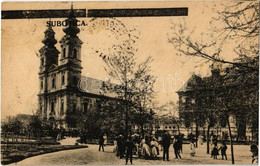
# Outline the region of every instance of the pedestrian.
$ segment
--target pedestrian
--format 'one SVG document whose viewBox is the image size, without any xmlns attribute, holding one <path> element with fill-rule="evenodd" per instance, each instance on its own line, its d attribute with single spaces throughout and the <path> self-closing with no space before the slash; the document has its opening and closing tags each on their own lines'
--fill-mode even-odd
<svg viewBox="0 0 260 166">
<path fill-rule="evenodd" d="M 130 158 L 130 163 L 133 164 L 132 160 L 133 150 L 135 148 L 135 144 L 133 142 L 131 137 L 130 136 L 127 140 L 125 146 L 126 144 L 126 166 L 128 163 L 128 158 Z"/>
<path fill-rule="evenodd" d="M 210 140 L 210 146 L 211 158 L 213 157 L 212 153 L 213 149 L 213 144 L 214 146 L 213 141 L 213 133 L 211 133 Z"/>
<path fill-rule="evenodd" d="M 121 135 L 119 135 L 117 139 L 117 157 L 120 157 L 121 160 L 123 157 L 123 136 Z"/>
<path fill-rule="evenodd" d="M 104 138 L 104 146 L 108 145 L 107 144 L 107 135 L 105 134 L 103 138 Z"/>
<path fill-rule="evenodd" d="M 191 156 L 195 156 L 195 145 L 194 141 L 195 143 L 194 139 L 191 139 L 190 142 L 190 154 Z"/>
<path fill-rule="evenodd" d="M 219 156 L 218 149 L 217 142 L 215 142 L 214 145 L 212 152 L 213 159 L 217 159 L 218 154 Z"/>
<path fill-rule="evenodd" d="M 149 145 L 150 144 L 148 139 L 146 136 L 145 139 L 142 139 L 142 153 L 141 153 L 144 158 L 147 159 L 151 156 L 151 153 Z"/>
<path fill-rule="evenodd" d="M 162 138 L 163 152 L 163 160 L 164 162 L 166 157 L 167 161 L 169 161 L 169 154 L 170 140 L 170 136 L 168 134 L 164 134 L 164 137 Z"/>
<path fill-rule="evenodd" d="M 99 144 L 99 152 L 102 147 L 102 149 L 103 153 L 104 151 L 104 140 L 103 135 L 100 135 Z"/>
<path fill-rule="evenodd" d="M 162 151 L 162 137 L 160 135 L 158 138 L 159 148 L 159 150 Z"/>
<path fill-rule="evenodd" d="M 254 144 L 250 146 L 250 150 L 252 153 L 252 164 L 258 164 L 258 149 L 257 145 Z"/>
<path fill-rule="evenodd" d="M 221 146 L 219 150 L 221 151 L 222 160 L 224 160 L 224 156 L 227 161 L 227 157 L 226 153 L 227 147 L 225 141 L 223 141 Z"/>
<path fill-rule="evenodd" d="M 201 134 L 199 137 L 199 141 L 202 146 L 203 144 L 203 138 Z"/>
<path fill-rule="evenodd" d="M 118 149 L 117 151 L 118 148 L 116 139 L 115 141 L 114 139 L 113 144 L 114 142 L 113 153 L 116 153 L 116 157 L 117 155 Z"/>
<path fill-rule="evenodd" d="M 175 137 L 175 139 L 173 145 L 175 155 L 175 159 L 176 159 L 180 158 L 181 160 L 180 151 L 180 147 L 181 147 L 180 143 L 181 145 L 180 138 L 181 137 Z"/>
<path fill-rule="evenodd" d="M 153 158 L 157 158 L 157 155 L 159 155 L 159 151 L 158 147 L 159 145 L 155 138 L 156 137 L 153 137 L 151 143 L 150 142 L 151 149 L 151 153 Z"/>
</svg>

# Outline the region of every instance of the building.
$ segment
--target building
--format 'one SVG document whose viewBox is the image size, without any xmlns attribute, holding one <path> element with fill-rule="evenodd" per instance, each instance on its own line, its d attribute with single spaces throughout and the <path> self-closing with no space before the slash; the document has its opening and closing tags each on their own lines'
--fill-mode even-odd
<svg viewBox="0 0 260 166">
<path fill-rule="evenodd" d="M 65 121 L 66 114 L 69 112 L 74 112 L 78 110 L 87 111 L 90 109 L 98 109 L 98 100 L 111 99 L 111 97 L 105 96 L 100 93 L 100 88 L 104 82 L 93 78 L 83 78 L 81 75 L 82 68 L 81 63 L 81 48 L 83 43 L 77 35 L 81 31 L 77 26 L 77 20 L 74 15 L 72 8 L 67 19 L 66 18 L 67 26 L 63 30 L 65 34 L 60 41 L 60 51 L 54 46 L 58 42 L 55 38 L 55 33 L 50 25 L 45 32 L 45 36 L 43 40 L 44 46 L 39 50 L 40 54 L 40 70 L 39 74 L 40 86 L 40 90 L 38 95 L 39 109 L 39 113 L 46 119 L 54 119 L 59 120 L 59 127 L 68 128 L 68 127 Z M 81 87 L 85 85 L 85 89 Z"/>
<path fill-rule="evenodd" d="M 229 119 L 232 136 L 237 140 L 256 140 L 258 133 L 252 125 L 248 124 L 246 119 L 248 114 L 246 111 L 249 107 L 245 101 L 239 99 L 239 93 L 244 93 L 247 99 L 250 95 L 255 96 L 251 99 L 257 98 L 258 94 L 252 90 L 254 89 L 244 88 L 248 85 L 233 79 L 236 75 L 236 79 L 240 77 L 235 71 L 241 71 L 233 66 L 231 66 L 224 68 L 219 64 L 213 63 L 211 72 L 212 72 L 211 76 L 205 77 L 201 77 L 197 75 L 193 74 L 179 91 L 177 91 L 179 98 L 179 111 L 180 117 L 184 117 L 184 124 L 187 130 L 194 133 L 198 132 L 206 137 L 207 130 L 210 125 L 210 134 L 218 135 L 220 139 L 224 139 L 228 137 L 228 131 L 227 120 L 220 120 L 226 118 L 221 116 L 220 112 L 226 108 L 224 103 L 229 103 L 230 110 L 231 108 L 234 113 L 229 114 Z M 258 105 L 257 100 L 254 104 L 252 101 L 252 105 Z M 203 113 L 207 112 L 206 117 Z"/>
</svg>

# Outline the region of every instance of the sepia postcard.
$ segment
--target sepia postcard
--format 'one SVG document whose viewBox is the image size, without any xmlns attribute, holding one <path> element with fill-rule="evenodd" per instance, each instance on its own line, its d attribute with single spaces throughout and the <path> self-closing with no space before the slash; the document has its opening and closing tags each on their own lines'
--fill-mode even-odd
<svg viewBox="0 0 260 166">
<path fill-rule="evenodd" d="M 1 161 L 3 165 L 156 165 L 205 165 L 258 164 L 259 116 L 259 1 L 93 1 L 49 2 L 2 2 L 1 17 Z"/>
</svg>

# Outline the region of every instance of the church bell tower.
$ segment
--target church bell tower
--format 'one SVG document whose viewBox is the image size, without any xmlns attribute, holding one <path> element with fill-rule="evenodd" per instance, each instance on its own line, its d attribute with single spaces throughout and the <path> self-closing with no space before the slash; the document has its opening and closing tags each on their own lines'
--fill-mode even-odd
<svg viewBox="0 0 260 166">
<path fill-rule="evenodd" d="M 58 56 L 59 52 L 56 48 L 55 45 L 57 42 L 57 40 L 55 38 L 55 33 L 52 28 L 51 26 L 47 28 L 47 30 L 43 33 L 45 33 L 44 38 L 41 42 L 45 45 L 39 50 L 40 56 L 40 73 L 39 71 L 40 90 L 38 95 L 39 105 L 39 113 L 45 117 L 43 118 L 47 118 L 47 110 L 48 98 L 47 100 L 49 85 L 49 71 L 52 66 L 58 66 Z"/>
<path fill-rule="evenodd" d="M 80 30 L 77 26 L 77 21 L 78 21 L 75 17 L 73 9 L 73 6 L 71 6 L 71 9 L 69 13 L 69 17 L 65 20 L 67 25 L 63 30 L 65 34 L 60 41 L 61 50 L 60 65 L 61 70 L 66 70 L 69 79 L 67 85 L 68 89 L 73 88 L 74 90 L 77 86 L 77 83 L 81 76 L 81 69 L 82 71 L 81 62 L 81 46 L 83 43 L 79 38 L 77 35 L 80 31 Z"/>
</svg>

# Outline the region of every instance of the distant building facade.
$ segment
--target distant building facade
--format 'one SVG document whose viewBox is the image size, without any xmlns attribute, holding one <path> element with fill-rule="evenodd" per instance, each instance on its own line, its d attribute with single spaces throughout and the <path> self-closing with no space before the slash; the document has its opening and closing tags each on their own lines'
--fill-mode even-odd
<svg viewBox="0 0 260 166">
<path fill-rule="evenodd" d="M 217 102 L 223 102 L 223 100 L 227 100 L 225 96 L 219 97 L 218 93 L 220 93 L 228 88 L 237 88 L 237 86 L 231 85 L 229 83 L 228 77 L 231 73 L 223 75 L 221 70 L 221 66 L 217 66 L 216 64 L 212 64 L 212 75 L 208 77 L 203 78 L 194 74 L 188 79 L 183 88 L 176 92 L 179 96 L 179 111 L 180 117 L 184 117 L 185 114 L 193 116 L 194 113 L 204 111 L 210 112 L 211 111 L 216 113 L 224 107 L 217 108 Z M 238 140 L 257 140 L 258 136 L 258 132 L 253 132 L 255 128 L 251 125 L 247 124 L 246 119 L 241 117 L 237 114 L 234 113 L 229 115 L 229 119 L 232 136 L 233 137 Z M 229 137 L 227 123 L 220 120 L 217 114 L 210 120 L 214 122 L 210 126 L 210 135 L 217 135 L 219 139 L 224 139 Z M 200 134 L 205 136 L 208 129 L 209 121 L 205 120 L 209 117 L 202 116 L 197 119 L 191 119 L 190 124 L 186 124 L 187 127 L 186 129 L 194 134 L 196 133 L 196 121 L 198 126 L 197 130 Z M 240 108 L 239 103 L 238 103 L 237 110 L 242 109 L 240 111 L 242 115 L 247 115 L 246 108 Z M 204 125 L 199 125 L 199 121 L 204 120 Z M 228 70 L 231 68 L 226 68 L 224 69 Z M 190 121 L 186 119 L 186 123 Z M 254 93 L 253 91 L 248 93 Z M 234 96 L 228 96 L 231 98 Z M 236 90 L 239 91 L 239 89 Z"/>
</svg>

